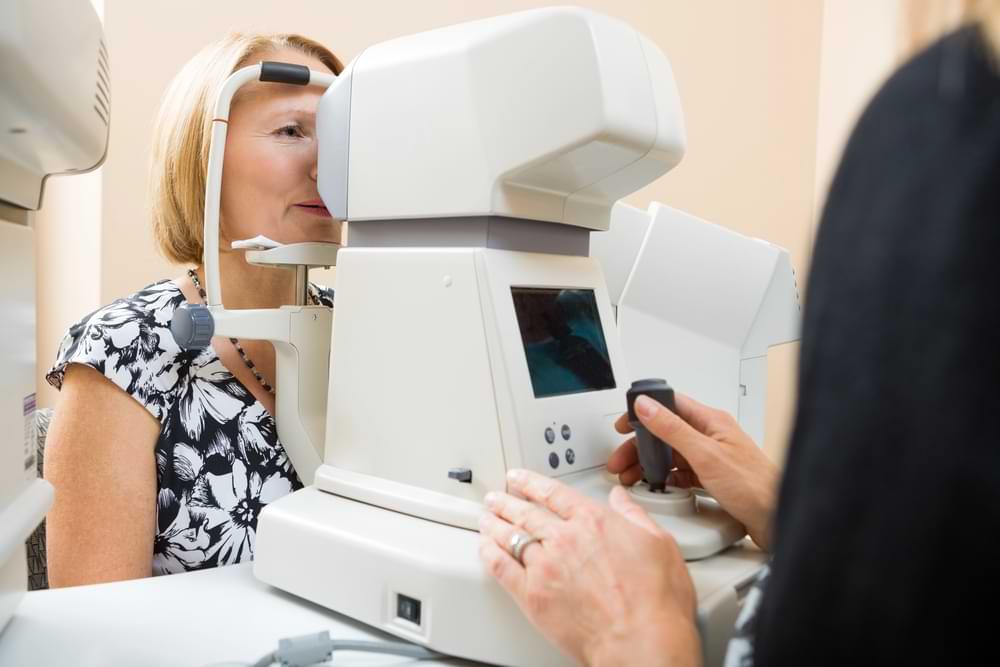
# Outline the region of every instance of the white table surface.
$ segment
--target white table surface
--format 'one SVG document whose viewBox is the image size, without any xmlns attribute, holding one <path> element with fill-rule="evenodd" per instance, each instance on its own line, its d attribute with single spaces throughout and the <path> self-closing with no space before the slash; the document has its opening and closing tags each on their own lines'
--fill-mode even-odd
<svg viewBox="0 0 1000 667">
<path fill-rule="evenodd" d="M 396 640 L 394 637 L 259 582 L 252 576 L 252 563 L 196 572 L 123 582 L 27 593 L 4 632 L 0 633 L 0 666 L 5 667 L 98 667 L 205 667 L 223 664 L 249 664 L 277 648 L 278 639 L 329 630 L 332 639 Z M 334 665 L 470 665 L 475 664 L 455 659 L 444 661 L 419 661 L 391 656 L 347 652 L 336 655 Z"/>
</svg>

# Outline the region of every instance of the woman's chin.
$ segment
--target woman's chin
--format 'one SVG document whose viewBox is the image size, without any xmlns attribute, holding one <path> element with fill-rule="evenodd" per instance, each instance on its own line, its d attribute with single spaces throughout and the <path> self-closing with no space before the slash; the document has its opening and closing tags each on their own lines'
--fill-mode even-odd
<svg viewBox="0 0 1000 667">
<path fill-rule="evenodd" d="M 296 225 L 295 230 L 288 230 L 283 234 L 277 234 L 269 237 L 276 241 L 285 244 L 312 242 L 331 243 L 341 243 L 341 222 L 330 218 L 326 218 L 314 222 Z"/>
</svg>

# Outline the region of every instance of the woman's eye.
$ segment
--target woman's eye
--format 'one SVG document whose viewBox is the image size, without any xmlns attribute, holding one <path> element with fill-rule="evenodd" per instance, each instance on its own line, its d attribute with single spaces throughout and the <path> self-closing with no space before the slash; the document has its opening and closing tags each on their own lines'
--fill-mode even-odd
<svg viewBox="0 0 1000 667">
<path fill-rule="evenodd" d="M 282 127 L 275 131 L 275 134 L 282 137 L 293 137 L 295 138 L 304 136 L 300 126 L 295 124 L 291 124 Z"/>
</svg>

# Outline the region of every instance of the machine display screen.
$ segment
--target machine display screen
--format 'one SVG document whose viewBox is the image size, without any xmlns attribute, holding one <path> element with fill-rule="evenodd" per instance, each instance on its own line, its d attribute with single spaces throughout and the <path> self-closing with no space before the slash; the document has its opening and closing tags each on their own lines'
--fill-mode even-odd
<svg viewBox="0 0 1000 667">
<path fill-rule="evenodd" d="M 512 296 L 535 398 L 615 388 L 615 381 L 593 289 L 564 289 L 512 287 Z"/>
</svg>

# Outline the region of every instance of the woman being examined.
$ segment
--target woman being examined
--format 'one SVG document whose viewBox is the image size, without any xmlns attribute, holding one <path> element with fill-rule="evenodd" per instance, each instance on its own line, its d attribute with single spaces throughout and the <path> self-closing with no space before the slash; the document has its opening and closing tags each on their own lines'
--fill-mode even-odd
<svg viewBox="0 0 1000 667">
<path fill-rule="evenodd" d="M 337 74 L 344 67 L 335 55 L 314 41 L 295 35 L 232 34 L 201 51 L 180 71 L 165 94 L 154 131 L 150 179 L 153 231 L 161 252 L 171 261 L 192 267 L 178 278 L 160 281 L 93 312 L 68 330 L 46 379 L 61 392 L 48 438 L 44 476 L 55 486 L 55 503 L 47 517 L 48 575 L 53 588 L 194 570 L 252 560 L 258 514 L 265 505 L 302 486 L 277 436 L 274 419 L 275 354 L 268 342 L 215 337 L 205 350 L 180 350 L 170 332 L 171 315 L 179 305 L 204 303 L 203 212 L 213 105 L 225 79 L 237 69 L 265 60 L 287 62 Z M 245 85 L 233 100 L 226 144 L 221 202 L 220 265 L 224 306 L 229 309 L 272 308 L 295 302 L 293 272 L 250 266 L 230 242 L 262 235 L 283 243 L 340 240 L 341 223 L 331 218 L 318 196 L 315 113 L 321 89 L 260 82 Z M 332 291 L 310 285 L 311 302 L 332 306 Z"/>
</svg>

